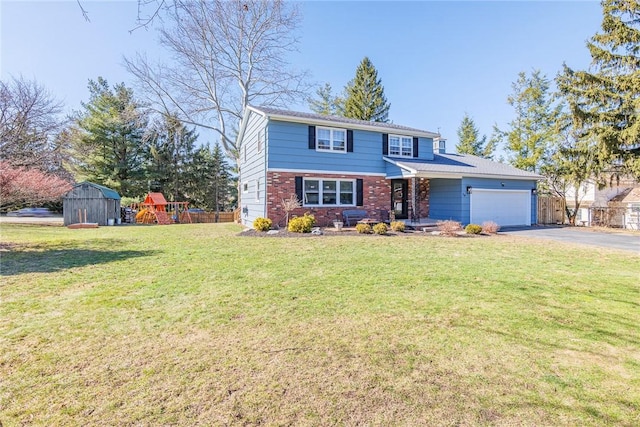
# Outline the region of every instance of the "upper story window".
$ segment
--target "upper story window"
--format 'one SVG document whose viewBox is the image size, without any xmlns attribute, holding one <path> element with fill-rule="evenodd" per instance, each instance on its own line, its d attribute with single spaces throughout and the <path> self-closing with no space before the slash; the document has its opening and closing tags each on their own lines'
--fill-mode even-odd
<svg viewBox="0 0 640 427">
<path fill-rule="evenodd" d="M 321 151 L 325 151 L 346 152 L 347 150 L 346 144 L 347 138 L 347 132 L 343 129 L 326 128 L 318 127 L 316 130 L 316 150 Z"/>
<path fill-rule="evenodd" d="M 304 205 L 307 206 L 313 205 L 318 206 L 355 206 L 355 186 L 353 180 L 340 180 L 318 179 L 304 179 Z"/>
<path fill-rule="evenodd" d="M 388 153 L 390 156 L 394 156 L 413 157 L 413 140 L 411 137 L 395 135 L 389 135 L 388 140 Z"/>
</svg>

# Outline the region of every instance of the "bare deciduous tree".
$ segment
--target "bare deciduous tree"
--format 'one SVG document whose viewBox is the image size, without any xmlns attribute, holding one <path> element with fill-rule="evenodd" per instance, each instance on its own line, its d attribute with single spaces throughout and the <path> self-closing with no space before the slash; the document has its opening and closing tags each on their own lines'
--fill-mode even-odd
<svg viewBox="0 0 640 427">
<path fill-rule="evenodd" d="M 298 198 L 296 194 L 292 194 L 288 199 L 282 199 L 282 206 L 285 212 L 286 216 L 285 222 L 285 226 L 288 226 L 290 213 L 295 210 L 302 207 L 302 203 Z"/>
<path fill-rule="evenodd" d="M 58 101 L 42 86 L 36 82 L 14 77 L 7 81 L 0 81 L 0 150 L 3 159 L 16 166 L 38 167 L 43 170 L 50 170 L 59 167 L 59 162 L 54 160 L 55 152 L 54 141 L 64 122 L 60 115 L 62 111 L 62 103 Z"/>
<path fill-rule="evenodd" d="M 172 54 L 173 64 L 154 64 L 143 55 L 124 59 L 128 70 L 137 77 L 145 93 L 158 112 L 175 112 L 183 122 L 212 130 L 217 133 L 227 154 L 238 162 L 241 148 L 235 137 L 245 107 L 249 105 L 284 106 L 297 99 L 304 99 L 308 89 L 305 72 L 292 71 L 286 56 L 296 48 L 297 40 L 294 33 L 300 20 L 298 6 L 281 0 L 213 1 L 187 1 L 175 0 L 164 9 L 163 19 L 164 25 L 160 32 L 160 44 Z"/>
</svg>

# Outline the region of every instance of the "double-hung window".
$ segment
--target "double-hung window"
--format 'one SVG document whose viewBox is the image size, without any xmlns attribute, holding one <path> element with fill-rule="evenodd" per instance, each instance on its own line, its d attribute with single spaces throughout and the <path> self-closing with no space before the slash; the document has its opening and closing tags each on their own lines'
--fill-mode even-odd
<svg viewBox="0 0 640 427">
<path fill-rule="evenodd" d="M 346 130 L 342 129 L 324 128 L 318 127 L 316 130 L 316 150 L 323 151 L 346 152 Z"/>
<path fill-rule="evenodd" d="M 304 206 L 354 206 L 355 196 L 355 186 L 353 180 L 312 179 L 304 179 Z"/>
<path fill-rule="evenodd" d="M 388 142 L 388 154 L 392 156 L 413 157 L 413 140 L 411 137 L 394 135 L 389 135 Z"/>
</svg>

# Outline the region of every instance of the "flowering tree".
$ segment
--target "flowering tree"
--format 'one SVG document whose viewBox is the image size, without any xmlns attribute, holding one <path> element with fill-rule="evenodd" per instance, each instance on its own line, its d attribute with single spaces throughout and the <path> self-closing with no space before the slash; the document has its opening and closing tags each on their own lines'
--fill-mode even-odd
<svg viewBox="0 0 640 427">
<path fill-rule="evenodd" d="M 8 162 L 4 161 L 0 163 L 0 209 L 4 210 L 23 205 L 35 205 L 58 200 L 60 197 L 71 189 L 71 184 L 57 176 L 52 174 L 48 174 L 34 168 L 25 168 L 12 166 Z"/>
</svg>

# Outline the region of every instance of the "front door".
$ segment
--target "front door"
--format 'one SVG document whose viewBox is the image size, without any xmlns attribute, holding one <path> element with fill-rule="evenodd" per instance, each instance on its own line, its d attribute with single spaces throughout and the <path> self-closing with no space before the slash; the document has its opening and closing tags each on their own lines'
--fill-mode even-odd
<svg viewBox="0 0 640 427">
<path fill-rule="evenodd" d="M 406 180 L 392 180 L 391 185 L 392 189 L 391 194 L 392 201 L 391 199 L 392 208 L 394 212 L 397 219 L 408 219 L 408 184 Z"/>
</svg>

